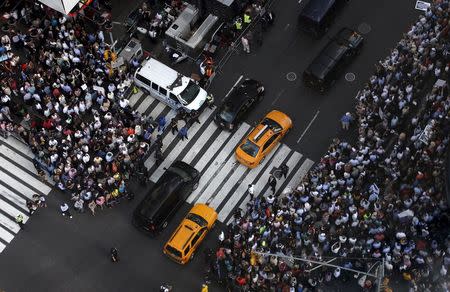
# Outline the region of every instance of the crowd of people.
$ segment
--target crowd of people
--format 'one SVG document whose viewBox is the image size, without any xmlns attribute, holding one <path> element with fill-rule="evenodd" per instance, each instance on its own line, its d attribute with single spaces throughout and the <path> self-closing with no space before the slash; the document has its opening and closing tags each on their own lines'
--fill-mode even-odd
<svg viewBox="0 0 450 292">
<path fill-rule="evenodd" d="M 82 213 L 87 206 L 94 216 L 96 207 L 112 206 L 124 197 L 133 198 L 127 189 L 127 182 L 130 176 L 130 170 L 145 169 L 143 163 L 154 149 L 159 162 L 162 158 L 162 134 L 165 129 L 158 122 L 131 109 L 126 93 L 131 87 L 133 70 L 140 64 L 135 60 L 126 68 L 113 70 L 111 66 L 113 55 L 105 39 L 102 27 L 90 27 L 82 17 L 64 17 L 36 4 L 30 11 L 30 28 L 23 33 L 13 29 L 8 32 L 11 39 L 20 34 L 18 41 L 11 44 L 12 49 L 25 55 L 25 61 L 13 68 L 1 81 L 1 111 L 0 119 L 2 134 L 14 132 L 27 142 L 35 156 L 35 165 L 43 180 L 49 178 L 53 180 L 58 188 L 70 194 L 74 209 Z M 67 207 L 63 203 L 61 211 Z"/>
<path fill-rule="evenodd" d="M 285 189 L 281 195 L 254 194 L 244 210 L 238 210 L 219 239 L 220 246 L 210 263 L 215 275 L 233 291 L 299 291 L 308 290 L 327 291 L 338 278 L 344 282 L 358 276 L 344 269 L 349 268 L 361 271 L 382 272 L 378 265 L 383 265 L 385 277 L 382 283 L 384 291 L 391 291 L 392 285 L 400 285 L 411 291 L 449 291 L 450 283 L 447 271 L 450 267 L 450 248 L 448 203 L 445 198 L 445 157 L 450 131 L 450 102 L 447 86 L 450 64 L 448 34 L 449 0 L 436 1 L 413 25 L 387 57 L 376 65 L 376 71 L 357 97 L 355 120 L 358 130 L 358 139 L 355 145 L 335 138 L 324 156 L 295 189 Z M 375 286 L 376 278 L 360 275 L 357 283 L 368 291 Z M 337 267 L 323 266 L 314 270 L 315 265 L 292 257 L 323 262 L 331 261 Z"/>
</svg>

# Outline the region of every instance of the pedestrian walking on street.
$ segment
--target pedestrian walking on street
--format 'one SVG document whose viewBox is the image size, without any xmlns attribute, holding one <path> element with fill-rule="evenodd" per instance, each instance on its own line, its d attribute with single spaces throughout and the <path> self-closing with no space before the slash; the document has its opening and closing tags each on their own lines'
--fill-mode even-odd
<svg viewBox="0 0 450 292">
<path fill-rule="evenodd" d="M 61 214 L 64 216 L 66 216 L 70 218 L 71 220 L 72 216 L 69 211 L 69 207 L 67 203 L 64 203 L 60 205 Z"/>
<path fill-rule="evenodd" d="M 18 214 L 20 215 L 17 215 L 15 221 L 16 219 L 16 222 L 22 230 L 23 228 L 24 230 L 24 219 L 22 214 Z"/>
<path fill-rule="evenodd" d="M 32 201 L 28 200 L 26 203 L 26 205 L 29 211 L 29 215 L 33 215 L 34 213 L 37 209 L 37 204 L 36 204 Z"/>
<path fill-rule="evenodd" d="M 194 122 L 198 122 L 196 123 L 201 124 L 199 120 L 200 112 L 195 110 L 190 113 L 190 119 L 189 123 L 192 125 Z"/>
<path fill-rule="evenodd" d="M 88 205 L 88 207 L 91 211 L 92 215 L 95 216 L 96 203 L 95 200 L 92 200 Z"/>
<path fill-rule="evenodd" d="M 177 131 L 178 133 L 178 120 L 175 118 L 173 118 L 170 123 L 171 132 L 174 136 L 176 133 Z"/>
<path fill-rule="evenodd" d="M 270 174 L 268 181 L 270 188 L 271 186 L 271 190 L 274 194 L 276 190 L 276 186 L 277 182 L 276 179 L 273 174 Z"/>
<path fill-rule="evenodd" d="M 39 198 L 38 205 L 39 207 L 43 207 L 47 208 L 47 206 L 46 199 L 44 195 L 41 195 Z"/>
<path fill-rule="evenodd" d="M 182 140 L 184 141 L 185 138 L 188 139 L 188 134 L 187 136 L 188 130 L 188 129 L 186 125 L 184 126 L 180 129 L 179 133 L 178 133 Z"/>
<path fill-rule="evenodd" d="M 249 40 L 245 37 L 247 36 L 242 36 L 241 39 L 241 44 L 242 42 L 244 52 L 249 53 L 250 53 L 250 45 Z"/>
<path fill-rule="evenodd" d="M 117 262 L 119 261 L 118 252 L 117 248 L 113 247 L 112 247 L 110 251 L 110 255 L 111 259 L 113 262 Z"/>
<path fill-rule="evenodd" d="M 255 192 L 254 188 L 254 184 L 249 184 L 248 187 L 247 191 L 250 196 L 250 200 L 253 200 L 254 198 L 254 192 Z"/>
<path fill-rule="evenodd" d="M 353 118 L 351 114 L 348 111 L 341 119 L 341 123 L 343 131 L 344 130 L 348 130 L 351 122 L 353 122 Z"/>
<path fill-rule="evenodd" d="M 165 128 L 166 122 L 166 120 L 165 116 L 162 116 L 158 118 L 158 132 L 162 132 Z"/>
<path fill-rule="evenodd" d="M 289 166 L 288 166 L 284 163 L 279 167 L 282 175 L 286 180 L 289 170 Z"/>
</svg>

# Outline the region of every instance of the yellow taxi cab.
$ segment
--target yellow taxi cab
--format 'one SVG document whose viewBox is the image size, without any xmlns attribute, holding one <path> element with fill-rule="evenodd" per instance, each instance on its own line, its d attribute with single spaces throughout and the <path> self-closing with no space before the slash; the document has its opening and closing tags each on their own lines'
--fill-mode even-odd
<svg viewBox="0 0 450 292">
<path fill-rule="evenodd" d="M 193 258 L 195 251 L 206 235 L 213 227 L 217 219 L 217 214 L 215 210 L 205 204 L 196 204 L 190 211 L 182 221 L 163 248 L 163 252 L 173 260 L 178 263 L 182 264 L 186 264 L 189 260 Z"/>
<path fill-rule="evenodd" d="M 285 114 L 277 110 L 273 110 L 266 115 L 265 117 L 251 132 L 241 143 L 236 149 L 235 154 L 237 160 L 242 164 L 250 168 L 254 168 L 261 163 L 268 153 L 273 149 L 292 127 L 292 120 Z"/>
</svg>

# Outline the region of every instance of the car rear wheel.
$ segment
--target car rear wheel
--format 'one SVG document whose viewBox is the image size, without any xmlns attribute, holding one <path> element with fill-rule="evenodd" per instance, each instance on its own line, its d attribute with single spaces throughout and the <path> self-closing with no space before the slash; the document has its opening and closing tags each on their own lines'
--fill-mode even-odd
<svg viewBox="0 0 450 292">
<path fill-rule="evenodd" d="M 198 180 L 196 183 L 195 181 L 195 184 L 193 186 L 193 190 L 196 190 L 198 188 L 199 184 Z"/>
<path fill-rule="evenodd" d="M 163 230 L 164 229 L 167 227 L 168 223 L 169 222 L 165 221 L 162 226 Z"/>
<path fill-rule="evenodd" d="M 194 258 L 195 252 L 193 252 L 190 257 L 190 261 L 191 260 Z"/>
</svg>

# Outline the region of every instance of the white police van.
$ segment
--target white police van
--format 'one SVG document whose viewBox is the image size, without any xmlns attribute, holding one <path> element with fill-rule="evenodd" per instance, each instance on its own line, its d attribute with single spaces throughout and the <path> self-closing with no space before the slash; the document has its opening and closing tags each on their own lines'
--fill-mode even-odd
<svg viewBox="0 0 450 292">
<path fill-rule="evenodd" d="M 136 72 L 134 76 L 134 81 L 137 86 L 149 92 L 149 94 L 174 109 L 182 108 L 189 112 L 193 110 L 198 110 L 203 106 L 205 102 L 212 102 L 212 96 L 207 94 L 208 93 L 192 80 L 153 58 L 147 58 L 142 65 Z"/>
</svg>

